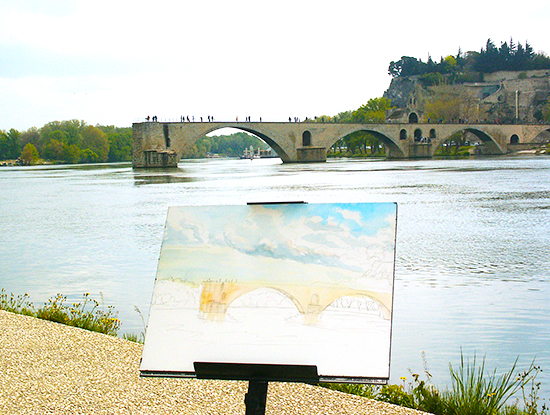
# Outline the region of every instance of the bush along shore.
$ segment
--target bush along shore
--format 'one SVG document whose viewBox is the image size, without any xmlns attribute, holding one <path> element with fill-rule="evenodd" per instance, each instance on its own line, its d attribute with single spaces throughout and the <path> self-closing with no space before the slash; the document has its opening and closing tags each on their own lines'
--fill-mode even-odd
<svg viewBox="0 0 550 415">
<path fill-rule="evenodd" d="M 411 374 L 412 381 L 407 381 L 407 377 L 401 377 L 402 384 L 385 385 L 381 386 L 357 384 L 321 384 L 323 387 L 376 400 L 440 415 L 544 415 L 549 413 L 547 403 L 537 395 L 541 387 L 536 376 L 543 370 L 533 362 L 525 371 L 518 371 L 516 361 L 509 370 L 499 375 L 496 369 L 489 373 L 485 367 L 485 359 L 478 363 L 475 356 L 470 360 L 461 354 L 458 366 L 449 365 L 452 385 L 450 389 L 441 390 L 432 383 L 425 357 L 425 381 L 417 374 Z M 83 302 L 66 304 L 67 297 L 59 294 L 50 299 L 41 308 L 35 308 L 27 294 L 16 296 L 0 289 L 0 310 L 31 316 L 113 336 L 117 336 L 121 323 L 113 306 L 103 307 L 87 293 L 83 294 Z M 125 339 L 136 342 L 143 342 L 143 332 L 139 335 L 123 334 Z"/>
</svg>

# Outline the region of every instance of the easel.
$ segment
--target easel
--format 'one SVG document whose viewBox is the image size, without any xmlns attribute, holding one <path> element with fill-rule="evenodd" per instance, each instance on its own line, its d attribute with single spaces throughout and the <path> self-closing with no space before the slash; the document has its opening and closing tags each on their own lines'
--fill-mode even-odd
<svg viewBox="0 0 550 415">
<path fill-rule="evenodd" d="M 268 381 L 290 382 L 319 383 L 319 376 L 317 370 L 317 366 L 299 365 L 253 364 L 228 363 L 194 362 L 194 367 L 197 379 L 240 380 L 249 382 L 248 389 L 244 399 L 246 410 L 246 415 L 265 415 L 268 386 Z"/>
<path fill-rule="evenodd" d="M 245 396 L 244 400 L 246 409 L 245 415 L 265 415 L 266 401 L 267 400 L 268 382 L 256 381 L 249 381 L 248 391 Z"/>
<path fill-rule="evenodd" d="M 352 376 L 343 372 L 340 376 L 330 376 L 326 373 L 319 374 L 317 366 L 311 365 L 294 365 L 266 363 L 240 363 L 195 361 L 195 359 L 212 359 L 213 353 L 190 353 L 184 360 L 183 364 L 167 365 L 164 361 L 167 352 L 163 345 L 167 345 L 169 349 L 179 353 L 182 342 L 176 342 L 172 339 L 167 338 L 166 322 L 158 316 L 164 316 L 162 308 L 156 308 L 152 302 L 152 308 L 155 312 L 157 325 L 149 336 L 151 340 L 145 342 L 140 372 L 140 376 L 190 378 L 220 380 L 248 381 L 248 390 L 244 397 L 245 411 L 246 415 L 265 415 L 268 389 L 268 382 L 298 382 L 316 384 L 320 382 L 334 382 L 384 384 L 388 381 L 385 376 L 377 377 Z M 382 225 L 381 219 L 371 212 L 378 214 L 378 207 L 366 206 L 342 203 L 322 204 L 320 208 L 313 206 L 311 210 L 307 205 L 294 210 L 289 217 L 308 217 L 307 215 L 317 215 L 322 219 L 331 222 L 330 226 L 321 226 L 321 232 L 331 232 L 334 226 L 330 220 L 333 210 L 341 216 L 336 215 L 344 223 L 350 220 L 346 212 L 356 213 L 360 215 L 365 214 L 367 218 L 372 214 L 374 219 Z M 265 230 L 267 235 L 271 230 L 271 222 L 258 219 L 258 215 L 275 214 L 290 214 L 284 207 L 280 212 L 276 209 L 272 212 L 268 212 L 264 209 L 243 209 L 239 207 L 224 207 L 220 206 L 206 212 L 207 214 L 204 218 L 206 229 L 217 235 L 221 232 L 227 232 L 225 225 L 221 226 L 218 222 L 209 220 L 209 216 L 215 213 L 222 214 L 226 208 L 229 216 L 235 221 L 252 219 L 257 221 L 260 229 L 268 223 L 270 227 Z M 250 345 L 257 345 L 262 352 L 250 354 L 248 350 L 244 350 L 237 344 L 232 344 L 232 349 L 228 352 L 220 353 L 217 358 L 234 362 L 250 361 L 252 358 L 256 361 L 286 362 L 290 361 L 279 356 L 274 356 L 268 351 L 262 350 L 263 343 L 257 344 L 257 340 L 254 336 L 254 331 L 250 325 L 241 324 L 237 333 L 243 333 L 243 339 L 251 338 Z M 177 228 L 182 220 L 176 214 L 180 214 L 186 219 L 197 217 L 201 218 L 201 207 L 175 207 L 173 213 L 170 209 L 165 227 Z M 205 302 L 209 304 L 223 305 L 222 315 L 235 298 L 225 301 L 224 280 L 220 280 L 214 297 Z M 189 312 L 185 315 L 191 319 L 192 333 L 199 333 L 205 326 L 200 326 L 189 313 L 194 313 L 193 308 L 188 308 Z M 190 242 L 182 236 L 177 237 L 177 232 L 174 231 L 174 246 L 184 249 Z M 170 286 L 158 284 L 159 275 L 158 273 L 155 285 L 154 295 L 165 295 Z M 397 205 L 393 206 L 381 206 L 380 212 L 387 216 L 394 214 L 397 219 Z M 220 330 L 206 329 L 201 341 L 207 340 L 211 343 Z M 301 360 L 290 359 L 291 362 L 304 361 L 308 363 L 318 363 L 322 372 L 327 369 L 324 360 L 316 358 L 314 362 L 308 358 Z M 300 201 L 292 201 L 288 202 L 277 202 L 247 203 L 247 205 L 308 204 Z M 164 242 L 159 261 L 159 271 L 162 265 L 171 264 L 172 260 L 170 255 L 164 256 Z M 207 244 L 198 251 L 207 258 L 212 258 L 212 246 Z M 208 272 L 204 273 L 204 279 L 211 275 L 218 275 L 220 266 L 203 268 Z M 201 271 L 199 277 L 191 278 L 187 283 L 193 282 L 193 287 L 202 284 L 203 275 Z M 293 222 L 283 221 L 283 224 L 274 223 L 275 231 L 279 227 L 286 232 L 293 231 L 284 224 Z M 186 338 L 191 338 L 183 328 L 176 335 Z M 234 246 L 221 244 L 223 250 L 234 252 Z M 174 269 L 185 273 L 184 261 Z M 179 371 L 156 369 L 166 367 L 184 368 Z M 288 349 L 288 354 L 295 355 L 295 351 L 291 345 L 285 345 Z M 182 257 L 191 262 L 195 259 L 188 253 Z M 235 274 L 241 273 L 241 268 L 232 268 L 231 272 Z M 326 337 L 321 336 L 329 342 L 332 342 L 335 336 Z M 381 304 L 389 311 L 391 317 L 391 305 Z M 387 229 L 388 226 L 385 221 L 381 229 Z M 225 257 L 231 260 L 232 256 L 226 253 Z M 211 261 L 217 265 L 218 257 Z M 175 302 L 180 301 L 180 297 L 174 297 Z M 391 343 L 391 321 L 389 331 Z M 320 342 L 312 338 L 316 345 Z M 185 229 L 192 229 L 188 225 Z M 305 345 L 309 345 L 309 338 Z M 218 310 L 211 313 L 220 313 Z M 167 279 L 165 275 L 161 280 Z M 266 285 L 267 289 L 273 287 Z M 359 220 L 354 220 L 360 225 Z M 393 277 L 393 273 L 387 277 Z M 393 291 L 387 294 L 393 295 Z M 281 323 L 281 327 L 287 327 Z M 275 277 L 279 276 L 276 271 Z M 391 224 L 391 220 L 386 222 Z M 217 255 L 217 250 L 213 252 Z M 209 284 L 208 289 L 212 288 Z"/>
</svg>

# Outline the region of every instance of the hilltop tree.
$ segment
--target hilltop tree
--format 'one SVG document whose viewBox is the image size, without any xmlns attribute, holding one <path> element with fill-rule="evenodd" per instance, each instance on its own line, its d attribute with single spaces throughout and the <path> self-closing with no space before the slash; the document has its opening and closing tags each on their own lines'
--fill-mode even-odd
<svg viewBox="0 0 550 415">
<path fill-rule="evenodd" d="M 400 60 L 390 63 L 388 71 L 392 77 L 404 77 L 437 73 L 442 74 L 451 74 L 450 79 L 454 82 L 460 81 L 463 77 L 457 76 L 471 71 L 485 73 L 500 71 L 521 71 L 539 69 L 550 69 L 550 58 L 543 53 L 535 53 L 531 45 L 526 41 L 524 45 L 511 39 L 507 42 L 501 42 L 500 48 L 496 46 L 493 40 L 489 38 L 484 47 L 478 52 L 469 51 L 464 54 L 459 50 L 456 56 L 450 55 L 441 59 L 440 63 L 435 63 L 430 55 L 427 64 L 414 57 L 402 56 Z"/>
</svg>

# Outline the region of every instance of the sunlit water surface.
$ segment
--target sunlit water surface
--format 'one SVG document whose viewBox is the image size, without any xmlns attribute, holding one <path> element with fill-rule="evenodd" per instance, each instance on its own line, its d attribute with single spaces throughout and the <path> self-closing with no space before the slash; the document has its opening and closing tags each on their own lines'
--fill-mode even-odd
<svg viewBox="0 0 550 415">
<path fill-rule="evenodd" d="M 145 329 L 137 307 L 146 319 L 152 292 L 168 205 L 243 204 L 247 202 L 289 201 L 324 202 L 398 202 L 397 254 L 392 345 L 392 381 L 398 383 L 401 376 L 424 372 L 423 351 L 435 384 L 449 384 L 448 363 L 459 364 L 461 349 L 466 356 L 486 357 L 487 368 L 509 369 L 518 356 L 520 368 L 526 368 L 533 359 L 542 366 L 542 396 L 550 397 L 550 324 L 550 157 L 461 160 L 391 161 L 362 161 L 338 160 L 315 164 L 281 164 L 280 159 L 248 160 L 213 159 L 181 162 L 177 170 L 134 170 L 127 164 L 112 165 L 0 168 L 0 287 L 16 294 L 28 293 L 36 306 L 59 292 L 68 296 L 68 301 L 79 300 L 86 291 L 106 305 L 114 305 L 123 323 L 121 332 L 139 333 Z"/>
</svg>

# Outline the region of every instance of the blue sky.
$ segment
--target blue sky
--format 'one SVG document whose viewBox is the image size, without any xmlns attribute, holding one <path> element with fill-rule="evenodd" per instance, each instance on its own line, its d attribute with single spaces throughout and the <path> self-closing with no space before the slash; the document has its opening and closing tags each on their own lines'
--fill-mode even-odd
<svg viewBox="0 0 550 415">
<path fill-rule="evenodd" d="M 429 53 L 435 60 L 458 51 L 479 50 L 490 36 L 497 45 L 511 37 L 523 43 L 528 40 L 535 50 L 550 53 L 550 37 L 546 34 L 550 17 L 550 5 L 547 1 L 527 0 L 516 5 L 468 0 L 453 4 L 436 1 L 415 1 L 372 2 L 353 0 L 325 1 L 293 0 L 263 1 L 242 0 L 226 1 L 159 1 L 0 0 L 0 129 L 14 128 L 22 130 L 56 120 L 80 119 L 92 124 L 128 126 L 148 115 L 157 115 L 160 120 L 179 119 L 180 115 L 213 116 L 218 120 L 232 120 L 236 117 L 280 121 L 292 116 L 303 118 L 355 109 L 372 98 L 381 96 L 389 85 L 388 64 L 405 54 L 427 60 Z"/>
</svg>

